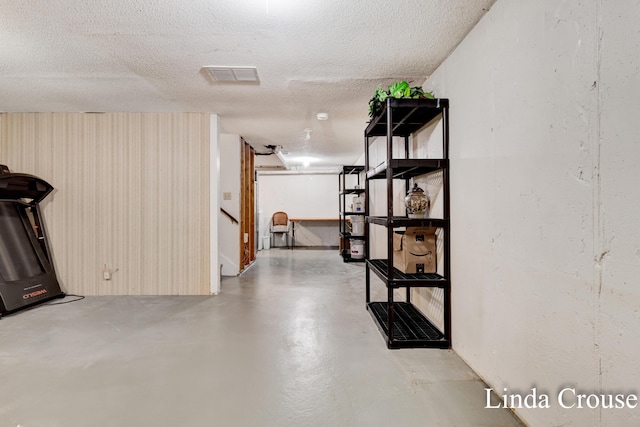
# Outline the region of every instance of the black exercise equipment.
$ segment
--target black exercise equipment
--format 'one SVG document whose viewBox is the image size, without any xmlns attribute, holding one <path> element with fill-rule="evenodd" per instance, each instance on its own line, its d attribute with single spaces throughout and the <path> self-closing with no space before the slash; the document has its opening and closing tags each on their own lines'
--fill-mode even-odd
<svg viewBox="0 0 640 427">
<path fill-rule="evenodd" d="M 0 164 L 0 316 L 33 306 L 55 298 L 61 298 L 65 296 L 61 289 L 54 270 L 44 225 L 41 220 L 41 214 L 39 204 L 53 189 L 51 185 L 39 178 L 28 174 L 11 173 L 7 166 Z"/>
</svg>

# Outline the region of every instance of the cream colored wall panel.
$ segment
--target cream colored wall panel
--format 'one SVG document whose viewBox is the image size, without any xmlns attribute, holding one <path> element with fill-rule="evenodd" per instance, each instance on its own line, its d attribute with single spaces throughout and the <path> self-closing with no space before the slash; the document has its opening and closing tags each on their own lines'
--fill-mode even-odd
<svg viewBox="0 0 640 427">
<path fill-rule="evenodd" d="M 1 163 L 6 161 L 6 144 L 5 139 L 0 137 L 0 164 L 4 164 L 5 163 Z M 4 135 L 3 128 L 3 124 L 5 120 L 5 114 L 0 113 L 0 136 Z"/>
<path fill-rule="evenodd" d="M 50 182 L 57 189 L 44 205 L 44 212 L 48 227 L 57 271 L 65 292 L 92 295 L 209 294 L 209 114 L 165 114 L 119 113 L 99 114 L 21 113 L 2 115 L 0 154 L 12 170 L 38 175 Z M 112 280 L 106 281 L 101 278 L 104 265 L 113 270 Z"/>
</svg>

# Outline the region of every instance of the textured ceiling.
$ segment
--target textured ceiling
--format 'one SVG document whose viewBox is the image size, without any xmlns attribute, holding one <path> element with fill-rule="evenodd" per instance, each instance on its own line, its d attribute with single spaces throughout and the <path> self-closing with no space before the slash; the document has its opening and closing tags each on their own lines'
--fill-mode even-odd
<svg viewBox="0 0 640 427">
<path fill-rule="evenodd" d="M 289 163 L 294 166 L 301 155 L 318 159 L 312 166 L 351 164 L 362 154 L 369 99 L 376 87 L 404 79 L 420 86 L 493 4 L 495 0 L 194 0 L 104 0 L 98 1 L 0 0 L 0 112 L 208 112 L 220 114 L 223 131 L 241 135 L 260 152 L 265 145 L 282 146 Z M 259 84 L 215 82 L 202 70 L 202 66 L 257 66 Z M 329 113 L 329 120 L 321 122 L 316 119 L 317 112 Z M 311 129 L 309 141 L 304 129 Z"/>
</svg>

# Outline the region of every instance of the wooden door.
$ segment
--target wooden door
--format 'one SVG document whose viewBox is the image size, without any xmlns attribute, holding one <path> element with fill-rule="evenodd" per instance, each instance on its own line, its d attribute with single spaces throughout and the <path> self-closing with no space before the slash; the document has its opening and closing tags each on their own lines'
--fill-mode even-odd
<svg viewBox="0 0 640 427">
<path fill-rule="evenodd" d="M 252 147 L 243 140 L 242 141 L 241 171 L 240 218 L 240 270 L 243 270 L 251 264 L 255 259 L 255 180 L 254 163 L 255 153 Z"/>
</svg>

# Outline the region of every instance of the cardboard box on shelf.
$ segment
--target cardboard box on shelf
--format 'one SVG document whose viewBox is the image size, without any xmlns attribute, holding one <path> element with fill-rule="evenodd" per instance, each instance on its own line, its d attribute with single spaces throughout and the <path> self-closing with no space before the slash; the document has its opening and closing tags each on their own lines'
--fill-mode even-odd
<svg viewBox="0 0 640 427">
<path fill-rule="evenodd" d="M 393 244 L 393 266 L 404 273 L 434 273 L 437 271 L 436 248 L 436 227 L 408 227 L 405 232 L 395 232 Z"/>
</svg>

